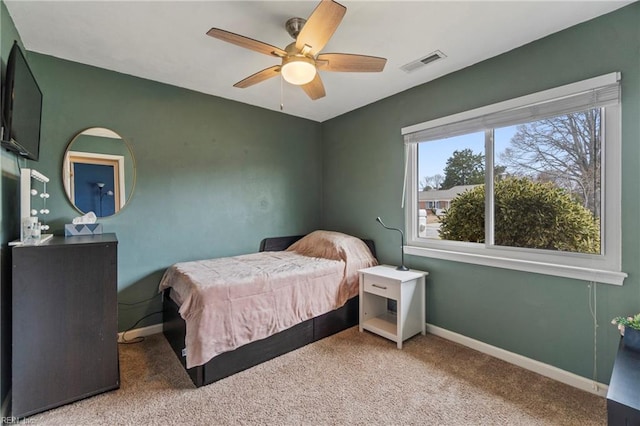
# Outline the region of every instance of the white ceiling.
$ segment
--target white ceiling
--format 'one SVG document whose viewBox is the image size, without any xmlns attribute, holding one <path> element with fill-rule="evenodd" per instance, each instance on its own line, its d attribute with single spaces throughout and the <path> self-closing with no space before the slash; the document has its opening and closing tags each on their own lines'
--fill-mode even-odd
<svg viewBox="0 0 640 426">
<path fill-rule="evenodd" d="M 4 0 L 25 46 L 28 50 L 161 82 L 273 110 L 280 110 L 281 94 L 285 113 L 321 122 L 402 91 L 510 50 L 547 35 L 614 10 L 633 1 L 341 1 L 348 8 L 343 21 L 322 52 L 329 53 L 353 53 L 386 57 L 388 61 L 383 73 L 340 73 L 320 72 L 328 95 L 316 101 L 310 100 L 301 89 L 274 78 L 246 89 L 232 88 L 234 83 L 262 69 L 278 64 L 279 60 L 210 37 L 205 34 L 211 27 L 217 27 L 283 48 L 292 41 L 283 26 L 289 17 L 309 17 L 318 1 L 108 1 Z M 442 51 L 446 58 L 410 73 L 400 70 L 402 66 L 436 50 Z"/>
</svg>

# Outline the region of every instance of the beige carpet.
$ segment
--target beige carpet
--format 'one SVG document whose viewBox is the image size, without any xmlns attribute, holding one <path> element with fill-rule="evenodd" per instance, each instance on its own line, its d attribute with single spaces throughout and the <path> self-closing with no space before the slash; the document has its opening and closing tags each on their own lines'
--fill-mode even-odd
<svg viewBox="0 0 640 426">
<path fill-rule="evenodd" d="M 162 335 L 151 336 L 141 344 L 120 346 L 121 373 L 122 385 L 120 389 L 28 418 L 32 425 L 124 425 L 169 424 L 192 425 L 257 424 L 294 425 L 355 424 L 374 425 L 606 425 L 606 403 L 604 399 L 562 384 L 432 335 L 413 337 L 399 351 L 392 342 L 367 332 L 361 333 L 354 327 L 336 335 L 210 385 L 195 389 Z"/>
</svg>

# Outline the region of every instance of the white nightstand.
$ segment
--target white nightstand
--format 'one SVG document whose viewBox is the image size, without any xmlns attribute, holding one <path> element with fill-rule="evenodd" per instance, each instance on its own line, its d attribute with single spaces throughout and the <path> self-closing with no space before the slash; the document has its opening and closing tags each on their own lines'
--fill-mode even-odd
<svg viewBox="0 0 640 426">
<path fill-rule="evenodd" d="M 425 292 L 425 277 L 429 274 L 426 272 L 413 270 L 407 271 L 398 271 L 395 266 L 381 265 L 359 270 L 359 299 L 360 303 L 359 324 L 359 331 L 367 330 L 396 342 L 398 348 L 402 349 L 402 342 L 418 333 L 426 335 Z M 388 299 L 397 301 L 396 313 L 388 311 Z"/>
</svg>

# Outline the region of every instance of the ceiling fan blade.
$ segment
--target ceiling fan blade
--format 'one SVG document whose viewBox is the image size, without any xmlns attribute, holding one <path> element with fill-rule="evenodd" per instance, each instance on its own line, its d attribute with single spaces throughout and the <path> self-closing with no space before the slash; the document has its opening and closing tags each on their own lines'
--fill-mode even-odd
<svg viewBox="0 0 640 426">
<path fill-rule="evenodd" d="M 273 77 L 278 76 L 280 72 L 280 65 L 276 65 L 262 70 L 234 84 L 234 87 L 241 88 L 246 88 L 266 80 Z"/>
<path fill-rule="evenodd" d="M 280 48 L 237 34 L 224 30 L 216 28 L 211 28 L 206 34 L 210 36 L 236 45 L 261 53 L 271 56 L 283 57 L 286 56 L 286 52 Z"/>
<path fill-rule="evenodd" d="M 324 71 L 345 72 L 380 72 L 384 69 L 387 59 L 385 58 L 370 56 L 353 54 L 335 53 L 328 53 L 318 55 L 316 62 L 318 68 Z"/>
<path fill-rule="evenodd" d="M 305 92 L 312 100 L 316 100 L 325 96 L 326 94 L 325 89 L 319 74 L 317 72 L 315 76 L 311 82 L 304 85 L 300 86 Z"/>
<path fill-rule="evenodd" d="M 346 7 L 332 0 L 322 0 L 307 20 L 299 34 L 296 40 L 296 47 L 300 52 L 306 44 L 310 47 L 310 54 L 315 55 L 321 51 L 336 30 L 343 18 L 346 12 Z"/>
</svg>

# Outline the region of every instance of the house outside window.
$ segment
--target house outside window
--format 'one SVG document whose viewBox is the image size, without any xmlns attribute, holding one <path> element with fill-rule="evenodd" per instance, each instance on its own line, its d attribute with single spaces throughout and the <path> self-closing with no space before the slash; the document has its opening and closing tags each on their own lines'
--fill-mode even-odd
<svg viewBox="0 0 640 426">
<path fill-rule="evenodd" d="M 402 129 L 407 153 L 406 253 L 621 285 L 625 275 L 621 270 L 620 193 L 620 104 L 619 73 L 607 75 L 575 83 Z"/>
</svg>

